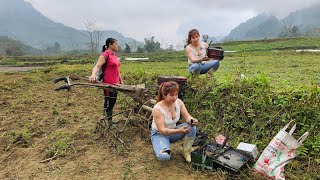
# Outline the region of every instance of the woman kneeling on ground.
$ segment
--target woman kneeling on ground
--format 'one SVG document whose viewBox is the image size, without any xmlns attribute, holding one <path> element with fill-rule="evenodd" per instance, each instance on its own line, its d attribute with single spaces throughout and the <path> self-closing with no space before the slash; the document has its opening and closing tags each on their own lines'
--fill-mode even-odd
<svg viewBox="0 0 320 180">
<path fill-rule="evenodd" d="M 188 112 L 183 102 L 178 98 L 179 86 L 176 82 L 170 81 L 161 84 L 159 88 L 157 102 L 152 111 L 153 119 L 151 130 L 151 139 L 154 151 L 156 155 L 157 159 L 161 161 L 170 160 L 170 144 L 178 141 L 184 138 L 183 147 L 183 156 L 187 162 L 191 162 L 191 157 L 192 145 L 194 141 L 196 134 L 196 125 L 198 124 L 198 120 L 192 117 Z M 187 122 L 181 124 L 177 126 L 176 124 L 180 118 L 180 113 Z"/>
</svg>

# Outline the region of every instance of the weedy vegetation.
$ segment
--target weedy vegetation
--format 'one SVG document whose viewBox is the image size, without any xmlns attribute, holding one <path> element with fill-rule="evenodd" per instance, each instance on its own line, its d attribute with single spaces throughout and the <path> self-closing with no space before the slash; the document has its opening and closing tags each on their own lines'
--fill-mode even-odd
<svg viewBox="0 0 320 180">
<path fill-rule="evenodd" d="M 250 179 L 264 179 L 246 167 L 238 173 L 233 173 L 221 168 L 211 171 L 194 171 L 179 154 L 180 144 L 173 144 L 172 160 L 165 163 L 158 162 L 155 157 L 148 137 L 139 136 L 139 128 L 131 124 L 120 137 L 126 141 L 123 145 L 110 134 L 103 136 L 94 133 L 95 122 L 102 117 L 102 90 L 93 88 L 74 88 L 69 92 L 55 92 L 52 80 L 58 77 L 74 74 L 84 77 L 89 75 L 97 55 L 77 57 L 34 57 L 34 61 L 18 61 L 13 61 L 18 57 L 6 57 L 1 61 L 2 65 L 6 64 L 25 65 L 38 63 L 47 67 L 27 72 L 2 72 L 0 78 L 0 170 L 0 178 L 36 178 L 40 179 L 55 178 L 137 179 Z M 288 122 L 292 120 L 297 123 L 296 138 L 308 130 L 310 134 L 298 152 L 299 156 L 285 167 L 285 176 L 290 179 L 319 179 L 320 151 L 320 62 L 317 53 L 297 53 L 293 50 L 280 50 L 280 47 L 296 47 L 306 43 L 304 41 L 312 42 L 310 46 L 319 47 L 318 42 L 308 39 L 288 39 L 287 42 L 279 41 L 262 41 L 229 43 L 222 45 L 225 49 L 239 51 L 235 53 L 225 54 L 225 58 L 221 63 L 220 69 L 209 80 L 205 75 L 194 79 L 187 73 L 187 62 L 184 52 L 145 54 L 119 54 L 122 60 L 121 72 L 126 84 L 146 84 L 156 96 L 157 76 L 184 76 L 188 78 L 184 101 L 189 112 L 200 121 L 199 128 L 209 132 L 210 141 L 218 134 L 228 134 L 230 138 L 229 144 L 235 148 L 240 141 L 255 144 L 261 152 L 281 128 Z M 116 110 L 124 109 L 129 100 L 120 93 Z M 149 57 L 150 61 L 124 61 L 125 57 Z M 65 64 L 60 63 L 65 58 Z M 167 174 L 163 172 L 176 172 Z"/>
</svg>

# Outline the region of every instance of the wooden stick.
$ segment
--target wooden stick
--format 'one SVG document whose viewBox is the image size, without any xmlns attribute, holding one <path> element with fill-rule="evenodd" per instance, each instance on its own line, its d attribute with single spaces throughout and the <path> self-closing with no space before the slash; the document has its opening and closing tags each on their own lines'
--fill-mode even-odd
<svg viewBox="0 0 320 180">
<path fill-rule="evenodd" d="M 114 135 L 114 137 L 118 139 L 123 145 L 124 143 L 124 141 L 119 137 L 117 133 L 115 133 L 109 129 L 108 130 L 109 132 Z"/>
<path fill-rule="evenodd" d="M 50 161 L 58 157 L 59 155 L 58 156 L 57 152 L 54 154 L 55 155 L 47 159 L 40 161 L 40 163 L 41 163 L 45 162 Z"/>
<path fill-rule="evenodd" d="M 7 131 L 6 131 L 2 134 L 2 138 L 1 136 L 2 139 L 5 135 Z"/>
</svg>

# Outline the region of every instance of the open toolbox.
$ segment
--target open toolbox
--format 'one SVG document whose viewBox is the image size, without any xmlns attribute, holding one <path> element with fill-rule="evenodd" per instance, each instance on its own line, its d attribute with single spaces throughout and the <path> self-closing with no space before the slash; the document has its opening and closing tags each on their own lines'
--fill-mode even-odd
<svg viewBox="0 0 320 180">
<path fill-rule="evenodd" d="M 220 167 L 226 168 L 235 172 L 239 171 L 250 159 L 251 157 L 239 150 L 228 146 L 222 146 L 218 144 L 208 144 L 204 146 L 199 148 L 193 152 L 191 153 L 191 157 L 192 167 L 195 169 L 200 170 L 207 169 L 211 170 Z"/>
</svg>

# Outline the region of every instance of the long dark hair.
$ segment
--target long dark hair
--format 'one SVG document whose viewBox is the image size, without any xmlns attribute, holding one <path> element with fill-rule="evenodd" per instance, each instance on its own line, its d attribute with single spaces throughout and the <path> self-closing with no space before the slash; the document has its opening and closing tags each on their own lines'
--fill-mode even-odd
<svg viewBox="0 0 320 180">
<path fill-rule="evenodd" d="M 157 102 L 158 102 L 164 99 L 164 95 L 165 96 L 170 93 L 177 92 L 175 91 L 179 92 L 179 86 L 177 82 L 171 81 L 167 81 L 169 82 L 165 82 L 161 83 L 161 84 L 158 91 Z"/>
<path fill-rule="evenodd" d="M 186 42 L 188 46 L 191 42 L 191 36 L 195 34 L 198 34 L 196 35 L 200 36 L 200 34 L 198 30 L 196 29 L 191 29 L 188 34 L 188 37 Z"/>
<path fill-rule="evenodd" d="M 110 45 L 117 41 L 116 39 L 112 38 L 108 38 L 108 40 L 107 38 L 104 46 L 103 44 L 102 51 L 103 52 L 108 49 Z"/>
</svg>

